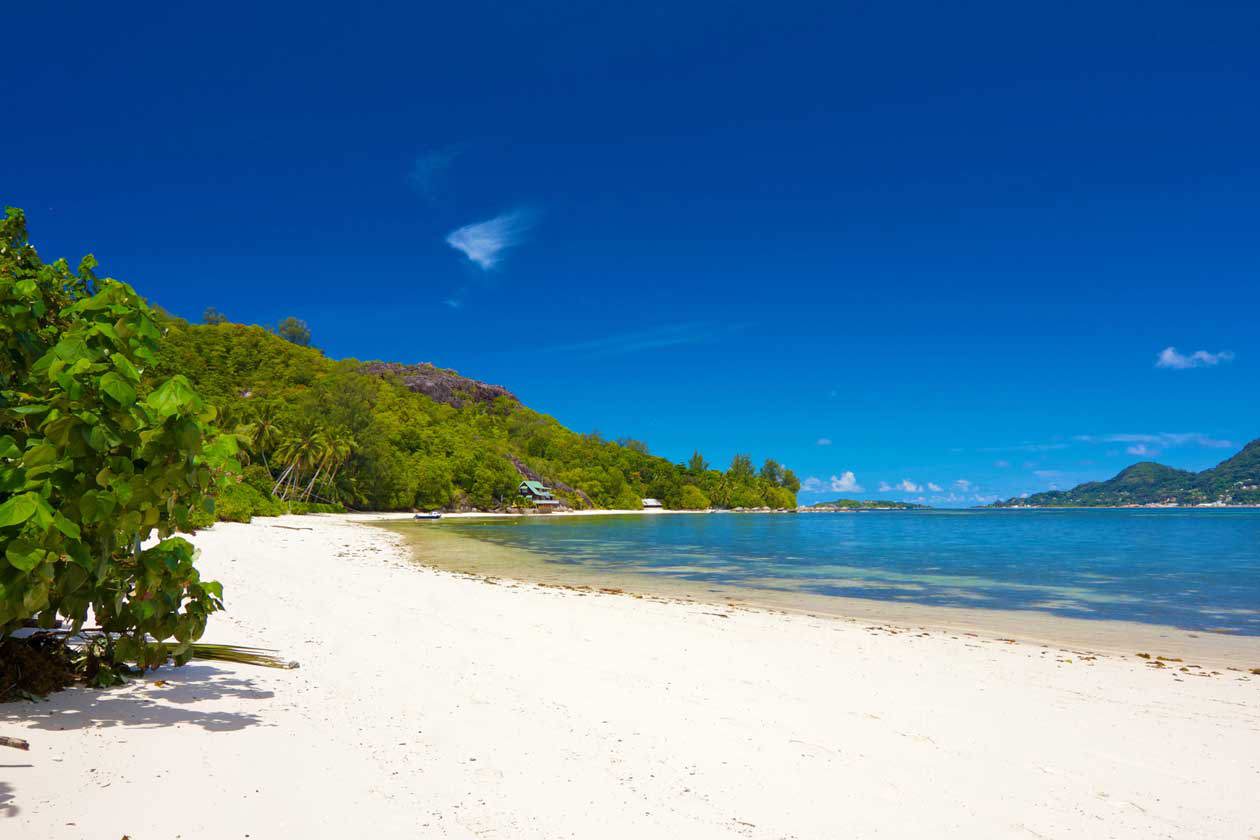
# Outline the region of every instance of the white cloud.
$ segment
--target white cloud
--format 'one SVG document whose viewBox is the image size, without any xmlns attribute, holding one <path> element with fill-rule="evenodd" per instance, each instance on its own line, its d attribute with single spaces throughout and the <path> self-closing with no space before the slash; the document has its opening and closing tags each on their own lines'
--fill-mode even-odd
<svg viewBox="0 0 1260 840">
<path fill-rule="evenodd" d="M 1126 449 L 1126 453 L 1137 456 L 1155 456 L 1159 454 L 1158 450 L 1152 449 L 1143 443 L 1139 443 L 1130 446 Z"/>
<path fill-rule="evenodd" d="M 955 487 L 964 492 L 968 491 L 973 486 L 971 481 L 964 479 L 959 479 L 954 482 Z"/>
<path fill-rule="evenodd" d="M 1009 468 L 1011 465 L 1010 461 L 1004 459 L 1000 459 L 994 462 L 994 467 L 1002 469 Z"/>
<path fill-rule="evenodd" d="M 853 471 L 845 471 L 838 479 L 834 474 L 830 480 L 830 490 L 837 492 L 861 492 L 864 488 L 857 483 L 855 475 Z"/>
<path fill-rule="evenodd" d="M 932 492 L 938 493 L 943 491 L 942 487 L 932 482 L 928 482 L 927 485 L 928 490 Z"/>
<path fill-rule="evenodd" d="M 895 484 L 891 485 L 881 480 L 879 487 L 879 492 L 888 492 L 901 491 L 909 493 L 922 493 L 924 489 L 923 486 L 915 483 L 909 479 L 905 479 Z"/>
<path fill-rule="evenodd" d="M 826 437 L 822 437 L 817 440 L 816 444 L 819 446 L 828 446 L 832 445 L 832 440 Z"/>
<path fill-rule="evenodd" d="M 1062 472 L 1058 470 L 1043 469 L 1039 470 L 1034 470 L 1034 475 L 1040 478 L 1053 478 L 1062 476 Z"/>
<path fill-rule="evenodd" d="M 489 220 L 464 226 L 447 235 L 446 242 L 484 270 L 492 269 L 500 261 L 500 253 L 507 248 L 520 243 L 534 222 L 533 214 L 524 210 L 517 210 L 494 217 Z"/>
<path fill-rule="evenodd" d="M 801 490 L 806 493 L 818 493 L 826 490 L 837 493 L 847 493 L 862 492 L 864 488 L 859 484 L 853 471 L 844 471 L 840 476 L 832 475 L 829 480 L 825 481 L 816 477 L 809 477 L 802 482 Z"/>
<path fill-rule="evenodd" d="M 1156 367 L 1174 369 L 1186 369 L 1215 366 L 1219 364 L 1233 361 L 1235 354 L 1231 351 L 1226 350 L 1214 353 L 1203 350 L 1196 351 L 1188 355 L 1178 352 L 1175 347 L 1170 346 L 1159 352 L 1155 365 Z"/>
</svg>

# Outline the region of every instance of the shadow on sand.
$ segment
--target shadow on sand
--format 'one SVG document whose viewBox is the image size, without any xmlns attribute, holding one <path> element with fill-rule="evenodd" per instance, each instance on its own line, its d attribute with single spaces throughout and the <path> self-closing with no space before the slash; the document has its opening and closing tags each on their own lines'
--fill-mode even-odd
<svg viewBox="0 0 1260 840">
<path fill-rule="evenodd" d="M 191 705 L 226 699 L 260 701 L 272 698 L 275 693 L 257 687 L 253 681 L 208 664 L 199 663 L 178 668 L 166 668 L 114 689 L 73 688 L 50 696 L 46 702 L 13 702 L 0 705 L 0 723 L 22 723 L 34 750 L 39 740 L 32 736 L 37 730 L 60 731 L 107 727 L 137 727 L 148 728 L 181 725 L 198 726 L 209 731 L 226 732 L 262 724 L 261 718 L 255 714 L 196 707 Z M 0 818 L 15 817 L 19 813 L 13 785 L 0 779 Z M 0 764 L 0 768 L 32 766 Z"/>
<path fill-rule="evenodd" d="M 13 817 L 17 815 L 19 809 L 14 802 L 13 787 L 4 781 L 0 781 L 0 818 Z"/>
<path fill-rule="evenodd" d="M 274 696 L 273 692 L 257 688 L 254 682 L 208 664 L 195 664 L 178 668 L 164 669 L 116 689 L 101 690 L 74 688 L 50 696 L 46 703 L 11 703 L 0 706 L 0 722 L 22 722 L 30 729 L 61 730 L 121 726 L 155 727 L 177 725 L 195 725 L 211 731 L 233 731 L 259 724 L 261 719 L 255 714 L 189 707 L 194 704 L 223 699 L 265 700 Z"/>
</svg>

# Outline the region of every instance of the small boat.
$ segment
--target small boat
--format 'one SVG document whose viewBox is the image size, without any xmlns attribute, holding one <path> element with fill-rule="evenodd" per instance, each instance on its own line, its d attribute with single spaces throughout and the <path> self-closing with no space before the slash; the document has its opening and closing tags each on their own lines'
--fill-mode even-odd
<svg viewBox="0 0 1260 840">
<path fill-rule="evenodd" d="M 439 512 L 428 512 L 424 513 L 417 513 L 413 516 L 415 520 L 438 520 L 442 518 L 442 514 Z"/>
</svg>

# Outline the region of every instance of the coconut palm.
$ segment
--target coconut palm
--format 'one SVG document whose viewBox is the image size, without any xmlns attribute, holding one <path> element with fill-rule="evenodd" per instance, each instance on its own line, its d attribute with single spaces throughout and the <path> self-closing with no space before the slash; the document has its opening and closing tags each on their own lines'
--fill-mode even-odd
<svg viewBox="0 0 1260 840">
<path fill-rule="evenodd" d="M 309 425 L 295 433 L 282 439 L 275 452 L 275 456 L 279 462 L 285 464 L 285 469 L 273 489 L 273 494 L 288 499 L 296 498 L 298 485 L 309 470 L 314 469 L 318 472 L 318 465 L 324 460 L 328 445 L 327 438 L 322 430 L 313 425 Z"/>
<path fill-rule="evenodd" d="M 267 454 L 281 439 L 283 431 L 280 421 L 278 408 L 275 403 L 261 403 L 257 408 L 252 421 L 240 427 L 237 431 L 244 435 L 247 441 L 246 448 L 260 456 L 265 467 L 270 470 Z"/>
</svg>

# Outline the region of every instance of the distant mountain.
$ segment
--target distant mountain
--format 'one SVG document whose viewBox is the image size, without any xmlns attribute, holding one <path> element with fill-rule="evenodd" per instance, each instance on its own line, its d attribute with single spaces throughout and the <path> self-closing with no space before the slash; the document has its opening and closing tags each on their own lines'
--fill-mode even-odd
<svg viewBox="0 0 1260 840">
<path fill-rule="evenodd" d="M 858 510 L 913 510 L 930 509 L 929 506 L 904 502 L 884 500 L 866 500 L 838 499 L 833 501 L 821 502 L 803 508 L 799 510 L 818 512 Z"/>
<path fill-rule="evenodd" d="M 1212 468 L 1198 473 L 1171 468 L 1154 462 L 1142 462 L 1132 465 L 1107 481 L 1085 483 L 1066 491 L 1051 491 L 995 503 L 994 507 L 1107 507 L 1156 504 L 1195 505 L 1208 504 L 1260 504 L 1260 438 L 1248 444 L 1237 454 Z"/>
</svg>

